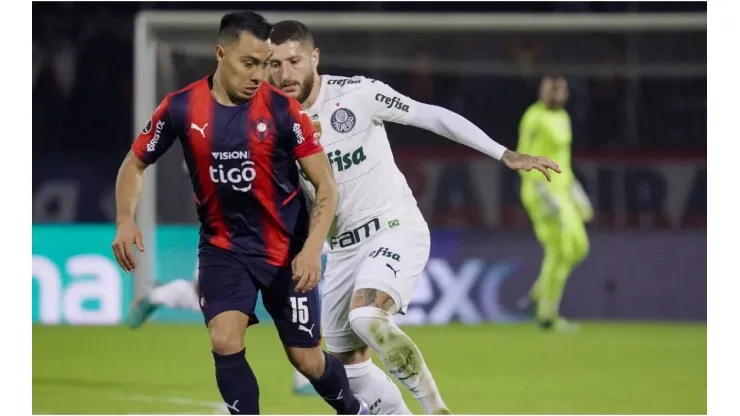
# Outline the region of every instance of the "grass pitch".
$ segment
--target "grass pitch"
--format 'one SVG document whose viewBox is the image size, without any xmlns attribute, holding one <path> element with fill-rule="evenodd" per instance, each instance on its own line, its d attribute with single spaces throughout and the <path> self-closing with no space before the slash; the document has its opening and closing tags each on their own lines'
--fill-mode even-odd
<svg viewBox="0 0 740 416">
<path fill-rule="evenodd" d="M 425 327 L 404 327 L 422 351 L 443 396 L 454 414 L 707 414 L 706 325 L 660 324 L 586 323 L 581 334 L 544 333 L 531 325 L 497 325 Z M 123 327 L 33 327 L 33 413 L 118 414 L 186 413 L 202 414 L 225 413 L 220 403 L 206 331 L 203 326 L 172 325 L 168 326 L 151 324 L 133 332 Z M 300 397 L 292 394 L 292 369 L 285 357 L 274 328 L 268 323 L 249 328 L 247 335 L 247 355 L 260 383 L 261 409 L 264 414 L 332 414 L 331 409 L 318 397 Z M 416 415 L 422 412 L 416 401 L 403 391 L 410 408 Z"/>
</svg>

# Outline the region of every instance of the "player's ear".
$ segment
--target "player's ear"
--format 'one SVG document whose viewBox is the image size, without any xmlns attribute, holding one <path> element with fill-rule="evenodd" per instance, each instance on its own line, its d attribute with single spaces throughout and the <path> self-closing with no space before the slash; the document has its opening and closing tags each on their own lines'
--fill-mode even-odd
<svg viewBox="0 0 740 416">
<path fill-rule="evenodd" d="M 318 48 L 314 48 L 311 54 L 313 68 L 316 70 L 319 64 L 320 52 Z"/>
<path fill-rule="evenodd" d="M 225 49 L 220 45 L 216 45 L 215 51 L 216 53 L 216 58 L 219 63 L 223 61 L 224 59 L 225 53 Z"/>
</svg>

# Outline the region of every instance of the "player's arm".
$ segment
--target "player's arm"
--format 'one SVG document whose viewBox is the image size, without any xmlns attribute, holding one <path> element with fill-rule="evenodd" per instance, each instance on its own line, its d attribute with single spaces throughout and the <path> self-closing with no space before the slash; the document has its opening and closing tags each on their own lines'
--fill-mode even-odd
<svg viewBox="0 0 740 416">
<path fill-rule="evenodd" d="M 140 252 L 144 250 L 141 234 L 134 220 L 135 212 L 143 185 L 143 175 L 147 166 L 155 162 L 160 156 L 164 154 L 174 141 L 176 137 L 172 130 L 172 125 L 169 115 L 168 99 L 165 99 L 155 111 L 150 120 L 135 141 L 130 152 L 126 156 L 119 169 L 116 181 L 116 224 L 117 228 L 116 237 L 113 243 L 114 254 L 121 267 L 128 272 L 132 271 L 136 266 L 136 259 L 131 246 L 135 245 Z"/>
<path fill-rule="evenodd" d="M 319 140 L 320 136 L 309 117 L 296 100 L 290 99 L 288 127 L 293 131 L 291 136 L 293 153 L 307 179 L 315 187 L 315 197 L 312 204 L 308 236 L 303 248 L 292 264 L 294 277 L 297 281 L 296 290 L 301 291 L 310 290 L 317 285 L 321 275 L 321 255 L 323 247 L 338 207 L 339 195 L 337 186 L 330 163 Z"/>
<path fill-rule="evenodd" d="M 579 181 L 574 178 L 570 188 L 570 195 L 576 207 L 581 218 L 585 222 L 589 222 L 593 217 L 593 208 L 589 198 Z"/>
<path fill-rule="evenodd" d="M 307 114 L 296 100 L 291 99 L 289 108 L 290 124 L 293 134 L 293 154 L 308 180 L 315 187 L 315 196 L 311 212 L 309 232 L 305 246 L 320 253 L 329 231 L 337 209 L 339 198 L 337 186 L 330 163 L 320 142 L 320 134 Z"/>
<path fill-rule="evenodd" d="M 144 171 L 148 165 L 142 161 L 135 155 L 133 151 L 129 151 L 119 169 L 116 184 L 116 223 L 127 222 L 133 222 L 136 208 L 143 185 L 143 177 Z"/>
<path fill-rule="evenodd" d="M 306 245 L 320 252 L 322 249 L 335 216 L 339 199 L 339 195 L 337 187 L 330 164 L 327 157 L 323 151 L 310 156 L 298 159 L 298 162 L 305 173 L 308 179 L 313 185 L 316 190 L 311 212 L 309 233 Z"/>
<path fill-rule="evenodd" d="M 533 169 L 539 170 L 550 180 L 549 169 L 560 172 L 559 166 L 554 162 L 546 158 L 524 154 L 509 150 L 489 137 L 478 127 L 463 117 L 451 111 L 441 107 L 417 102 L 399 93 L 380 81 L 371 81 L 368 90 L 372 96 L 370 101 L 373 113 L 378 119 L 409 125 L 430 131 L 454 141 L 477 150 L 506 164 L 510 169 L 529 171 Z"/>
</svg>

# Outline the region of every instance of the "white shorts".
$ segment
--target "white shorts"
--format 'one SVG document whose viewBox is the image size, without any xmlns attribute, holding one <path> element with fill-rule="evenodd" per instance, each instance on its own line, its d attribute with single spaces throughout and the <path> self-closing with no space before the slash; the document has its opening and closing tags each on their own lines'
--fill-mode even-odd
<svg viewBox="0 0 740 416">
<path fill-rule="evenodd" d="M 321 316 L 323 333 L 328 351 L 336 353 L 351 351 L 362 347 L 366 344 L 353 332 L 349 321 L 350 303 L 353 291 L 366 288 L 378 289 L 389 294 L 397 306 L 400 313 L 404 313 L 408 307 L 417 277 L 421 275 L 429 258 L 430 250 L 430 234 L 427 224 L 422 220 L 410 221 L 400 220 L 399 224 L 391 227 L 387 223 L 373 235 L 351 247 L 327 253 L 327 261 L 322 290 Z"/>
</svg>

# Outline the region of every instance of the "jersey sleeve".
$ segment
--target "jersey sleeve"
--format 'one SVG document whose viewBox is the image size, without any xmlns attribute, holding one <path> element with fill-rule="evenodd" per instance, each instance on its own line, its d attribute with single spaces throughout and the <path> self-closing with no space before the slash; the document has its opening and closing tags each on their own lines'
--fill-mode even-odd
<svg viewBox="0 0 740 416">
<path fill-rule="evenodd" d="M 320 132 L 315 128 L 313 123 L 308 115 L 297 100 L 290 97 L 288 107 L 288 129 L 291 142 L 291 149 L 296 159 L 304 158 L 323 151 L 323 147 L 320 142 Z"/>
<path fill-rule="evenodd" d="M 367 102 L 370 107 L 370 111 L 374 118 L 384 121 L 392 122 L 406 125 L 411 123 L 419 107 L 419 103 L 412 99 L 396 91 L 386 84 L 380 81 L 366 79 L 367 85 L 364 92 Z"/>
<path fill-rule="evenodd" d="M 153 164 L 169 149 L 177 137 L 173 127 L 172 120 L 170 114 L 169 97 L 166 97 L 155 110 L 149 121 L 133 143 L 132 147 L 132 151 L 138 159 L 147 164 Z"/>
</svg>

